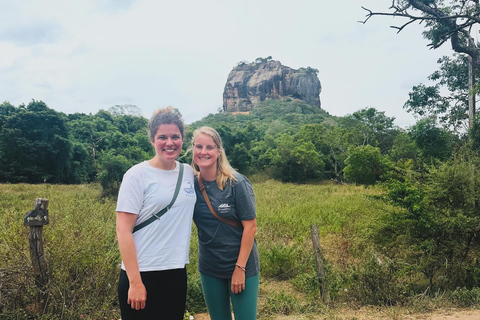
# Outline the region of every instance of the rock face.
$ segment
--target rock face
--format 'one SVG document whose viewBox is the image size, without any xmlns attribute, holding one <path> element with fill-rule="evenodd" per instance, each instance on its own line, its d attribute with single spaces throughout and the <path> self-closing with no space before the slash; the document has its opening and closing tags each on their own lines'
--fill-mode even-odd
<svg viewBox="0 0 480 320">
<path fill-rule="evenodd" d="M 285 100 L 290 99 L 296 99 L 305 101 L 306 103 L 320 107 L 320 100 L 319 96 L 321 89 L 321 85 L 317 75 L 318 70 L 310 68 L 301 68 L 297 70 L 284 66 L 279 61 L 271 60 L 266 62 L 246 64 L 242 62 L 230 72 L 224 89 L 223 98 L 223 110 L 226 112 L 242 112 L 249 111 L 262 101 L 269 99 Z"/>
</svg>

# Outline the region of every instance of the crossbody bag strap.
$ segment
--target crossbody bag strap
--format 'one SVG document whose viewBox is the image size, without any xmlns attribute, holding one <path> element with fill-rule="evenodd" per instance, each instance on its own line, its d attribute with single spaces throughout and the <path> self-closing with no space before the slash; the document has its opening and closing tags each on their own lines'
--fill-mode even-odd
<svg viewBox="0 0 480 320">
<path fill-rule="evenodd" d="M 171 201 L 167 206 L 157 213 L 152 215 L 152 216 L 143 222 L 137 225 L 133 228 L 132 234 L 141 229 L 145 227 L 161 217 L 164 214 L 173 206 L 179 193 L 183 178 L 184 164 L 180 162 L 179 172 L 178 176 L 175 190 L 174 195 Z"/>
<path fill-rule="evenodd" d="M 199 187 L 210 210 L 213 215 L 218 219 L 223 222 L 235 227 L 241 228 L 243 225 L 238 221 L 223 218 L 216 213 L 211 204 L 201 178 L 200 173 L 198 173 L 197 177 L 198 179 Z"/>
</svg>

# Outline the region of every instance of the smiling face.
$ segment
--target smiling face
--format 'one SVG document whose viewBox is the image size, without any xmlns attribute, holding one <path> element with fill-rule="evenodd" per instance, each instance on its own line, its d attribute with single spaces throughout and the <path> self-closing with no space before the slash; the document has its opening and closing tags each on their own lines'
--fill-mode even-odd
<svg viewBox="0 0 480 320">
<path fill-rule="evenodd" d="M 216 170 L 217 162 L 218 157 L 220 156 L 220 152 L 212 137 L 208 135 L 204 134 L 199 134 L 195 140 L 193 150 L 194 150 L 193 159 L 196 165 L 199 167 L 200 171 L 212 169 Z"/>
<path fill-rule="evenodd" d="M 160 161 L 165 163 L 174 161 L 180 154 L 182 149 L 183 141 L 181 133 L 177 125 L 175 124 L 163 124 L 159 126 L 152 142 L 153 147 L 154 146 L 156 154 L 156 158 Z"/>
</svg>

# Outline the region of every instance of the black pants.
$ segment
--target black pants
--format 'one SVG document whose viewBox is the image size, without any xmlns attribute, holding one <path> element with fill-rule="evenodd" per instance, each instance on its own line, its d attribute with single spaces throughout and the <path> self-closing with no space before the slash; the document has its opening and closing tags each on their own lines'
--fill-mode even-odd
<svg viewBox="0 0 480 320">
<path fill-rule="evenodd" d="M 157 271 L 141 272 L 142 281 L 146 288 L 147 293 L 146 308 L 139 310 L 132 309 L 127 302 L 129 285 L 129 281 L 125 271 L 121 270 L 119 279 L 118 292 L 122 320 L 183 320 L 186 302 L 187 280 L 186 268 L 169 270 Z"/>
</svg>

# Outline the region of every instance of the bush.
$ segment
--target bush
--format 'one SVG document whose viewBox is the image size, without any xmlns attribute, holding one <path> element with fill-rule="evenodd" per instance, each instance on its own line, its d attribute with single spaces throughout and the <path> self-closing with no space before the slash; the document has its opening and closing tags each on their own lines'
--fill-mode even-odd
<svg viewBox="0 0 480 320">
<path fill-rule="evenodd" d="M 470 307 L 479 306 L 480 304 L 480 288 L 476 287 L 469 290 L 466 288 L 459 288 L 454 291 L 451 295 L 451 299 L 455 301 L 455 303 L 462 307 Z"/>
<path fill-rule="evenodd" d="M 376 255 L 371 252 L 367 252 L 364 258 L 365 262 L 360 264 L 351 271 L 350 277 L 351 281 L 350 294 L 353 299 L 363 304 L 380 305 L 394 305 L 401 302 L 403 299 L 404 288 L 399 284 L 398 277 L 396 273 L 397 267 L 393 261 L 381 261 Z"/>
<path fill-rule="evenodd" d="M 379 148 L 375 148 L 369 145 L 365 146 L 361 146 L 351 149 L 348 157 L 345 161 L 346 165 L 344 169 L 344 176 L 346 180 L 358 184 L 371 185 L 380 180 L 382 175 L 386 173 L 390 166 L 386 157 L 381 155 Z"/>
</svg>

